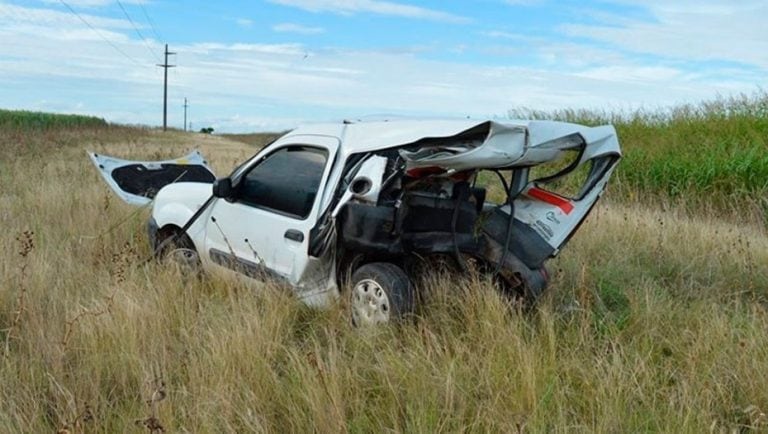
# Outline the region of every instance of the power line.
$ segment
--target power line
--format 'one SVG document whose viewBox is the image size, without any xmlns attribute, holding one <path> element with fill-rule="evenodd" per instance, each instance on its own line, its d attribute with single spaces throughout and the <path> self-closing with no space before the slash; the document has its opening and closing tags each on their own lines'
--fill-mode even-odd
<svg viewBox="0 0 768 434">
<path fill-rule="evenodd" d="M 161 60 L 150 47 L 146 39 L 135 24 L 120 0 L 116 0 L 119 6 L 130 23 L 151 54 L 157 61 L 161 61 Z"/>
<path fill-rule="evenodd" d="M 152 20 L 148 14 L 142 3 L 139 3 L 139 5 L 152 31 L 159 41 L 163 40 L 162 39 L 162 38 L 157 31 Z"/>
<path fill-rule="evenodd" d="M 139 62 L 134 58 L 130 56 L 102 34 L 101 32 L 87 21 L 79 14 L 68 4 L 63 0 L 59 0 L 70 12 L 79 18 L 82 22 L 96 33 L 106 42 L 111 46 L 118 52 L 128 59 L 137 64 L 137 65 L 146 66 L 146 65 Z"/>
</svg>

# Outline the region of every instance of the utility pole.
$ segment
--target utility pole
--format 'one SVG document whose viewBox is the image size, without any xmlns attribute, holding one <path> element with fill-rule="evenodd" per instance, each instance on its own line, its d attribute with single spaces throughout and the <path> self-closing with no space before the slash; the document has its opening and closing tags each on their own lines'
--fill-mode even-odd
<svg viewBox="0 0 768 434">
<path fill-rule="evenodd" d="M 186 133 L 187 129 L 187 112 L 188 104 L 186 96 L 184 99 L 184 130 Z"/>
<path fill-rule="evenodd" d="M 164 68 L 164 90 L 163 113 L 163 130 L 166 131 L 167 129 L 167 89 L 168 73 L 168 69 L 177 66 L 175 65 L 168 65 L 168 56 L 170 55 L 177 54 L 174 52 L 168 52 L 168 44 L 165 44 L 165 60 L 164 64 L 157 64 L 157 66 Z"/>
</svg>

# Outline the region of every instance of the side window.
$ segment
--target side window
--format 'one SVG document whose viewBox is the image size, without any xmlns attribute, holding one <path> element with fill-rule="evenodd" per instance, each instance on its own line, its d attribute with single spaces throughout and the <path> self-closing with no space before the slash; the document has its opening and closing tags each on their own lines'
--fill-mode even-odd
<svg viewBox="0 0 768 434">
<path fill-rule="evenodd" d="M 245 175 L 237 188 L 237 201 L 249 205 L 268 209 L 302 219 L 306 218 L 310 213 L 321 182 L 328 154 L 326 150 L 317 148 L 302 146 L 290 146 L 279 150 L 267 156 Z"/>
</svg>

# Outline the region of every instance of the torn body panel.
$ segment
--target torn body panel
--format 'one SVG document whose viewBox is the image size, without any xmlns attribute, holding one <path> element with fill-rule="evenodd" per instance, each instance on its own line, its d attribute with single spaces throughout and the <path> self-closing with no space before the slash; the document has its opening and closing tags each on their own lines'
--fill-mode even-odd
<svg viewBox="0 0 768 434">
<path fill-rule="evenodd" d="M 455 136 L 439 140 L 427 139 L 414 143 L 420 147 L 417 151 L 401 150 L 400 154 L 406 161 L 409 167 L 440 167 L 457 171 L 470 170 L 527 167 L 547 162 L 557 158 L 563 151 L 580 147 L 587 143 L 592 144 L 593 152 L 598 153 L 611 150 L 618 151 L 618 142 L 612 127 L 591 128 L 575 124 L 545 121 L 512 121 L 508 123 L 489 121 Z"/>
<path fill-rule="evenodd" d="M 542 121 L 516 122 L 509 124 L 490 122 L 472 127 L 453 137 L 423 139 L 398 149 L 398 155 L 404 161 L 402 181 L 394 186 L 395 194 L 384 190 L 378 204 L 349 203 L 341 217 L 341 241 L 350 249 L 366 252 L 376 257 L 395 258 L 406 255 L 454 254 L 460 264 L 463 256 L 473 257 L 495 269 L 522 292 L 536 296 L 546 287 L 545 262 L 558 253 L 588 214 L 604 190 L 607 182 L 621 155 L 615 131 L 611 126 L 591 128 L 573 124 Z M 476 185 L 478 173 L 484 169 L 508 172 L 511 184 L 503 183 L 507 198 L 497 205 L 486 200 L 486 189 Z M 548 189 L 552 184 L 583 168 L 589 172 L 574 197 L 566 197 Z M 569 153 L 577 155 L 575 159 L 555 173 L 539 179 L 530 179 L 530 168 L 565 158 Z"/>
</svg>

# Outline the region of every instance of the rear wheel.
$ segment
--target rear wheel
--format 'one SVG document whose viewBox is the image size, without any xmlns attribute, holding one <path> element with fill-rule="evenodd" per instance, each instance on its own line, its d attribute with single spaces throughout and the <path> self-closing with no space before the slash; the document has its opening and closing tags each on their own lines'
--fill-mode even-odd
<svg viewBox="0 0 768 434">
<path fill-rule="evenodd" d="M 494 277 L 494 281 L 500 292 L 514 302 L 528 308 L 534 307 L 542 296 L 548 284 L 548 274 L 543 265 L 541 268 L 533 270 L 524 277 L 517 273 L 510 276 L 504 277 L 498 275 Z"/>
<path fill-rule="evenodd" d="M 367 264 L 359 268 L 352 276 L 351 307 L 352 323 L 357 326 L 370 326 L 387 322 L 398 319 L 412 312 L 414 308 L 414 293 L 412 285 L 406 273 L 399 267 L 391 263 L 380 262 Z"/>
</svg>

